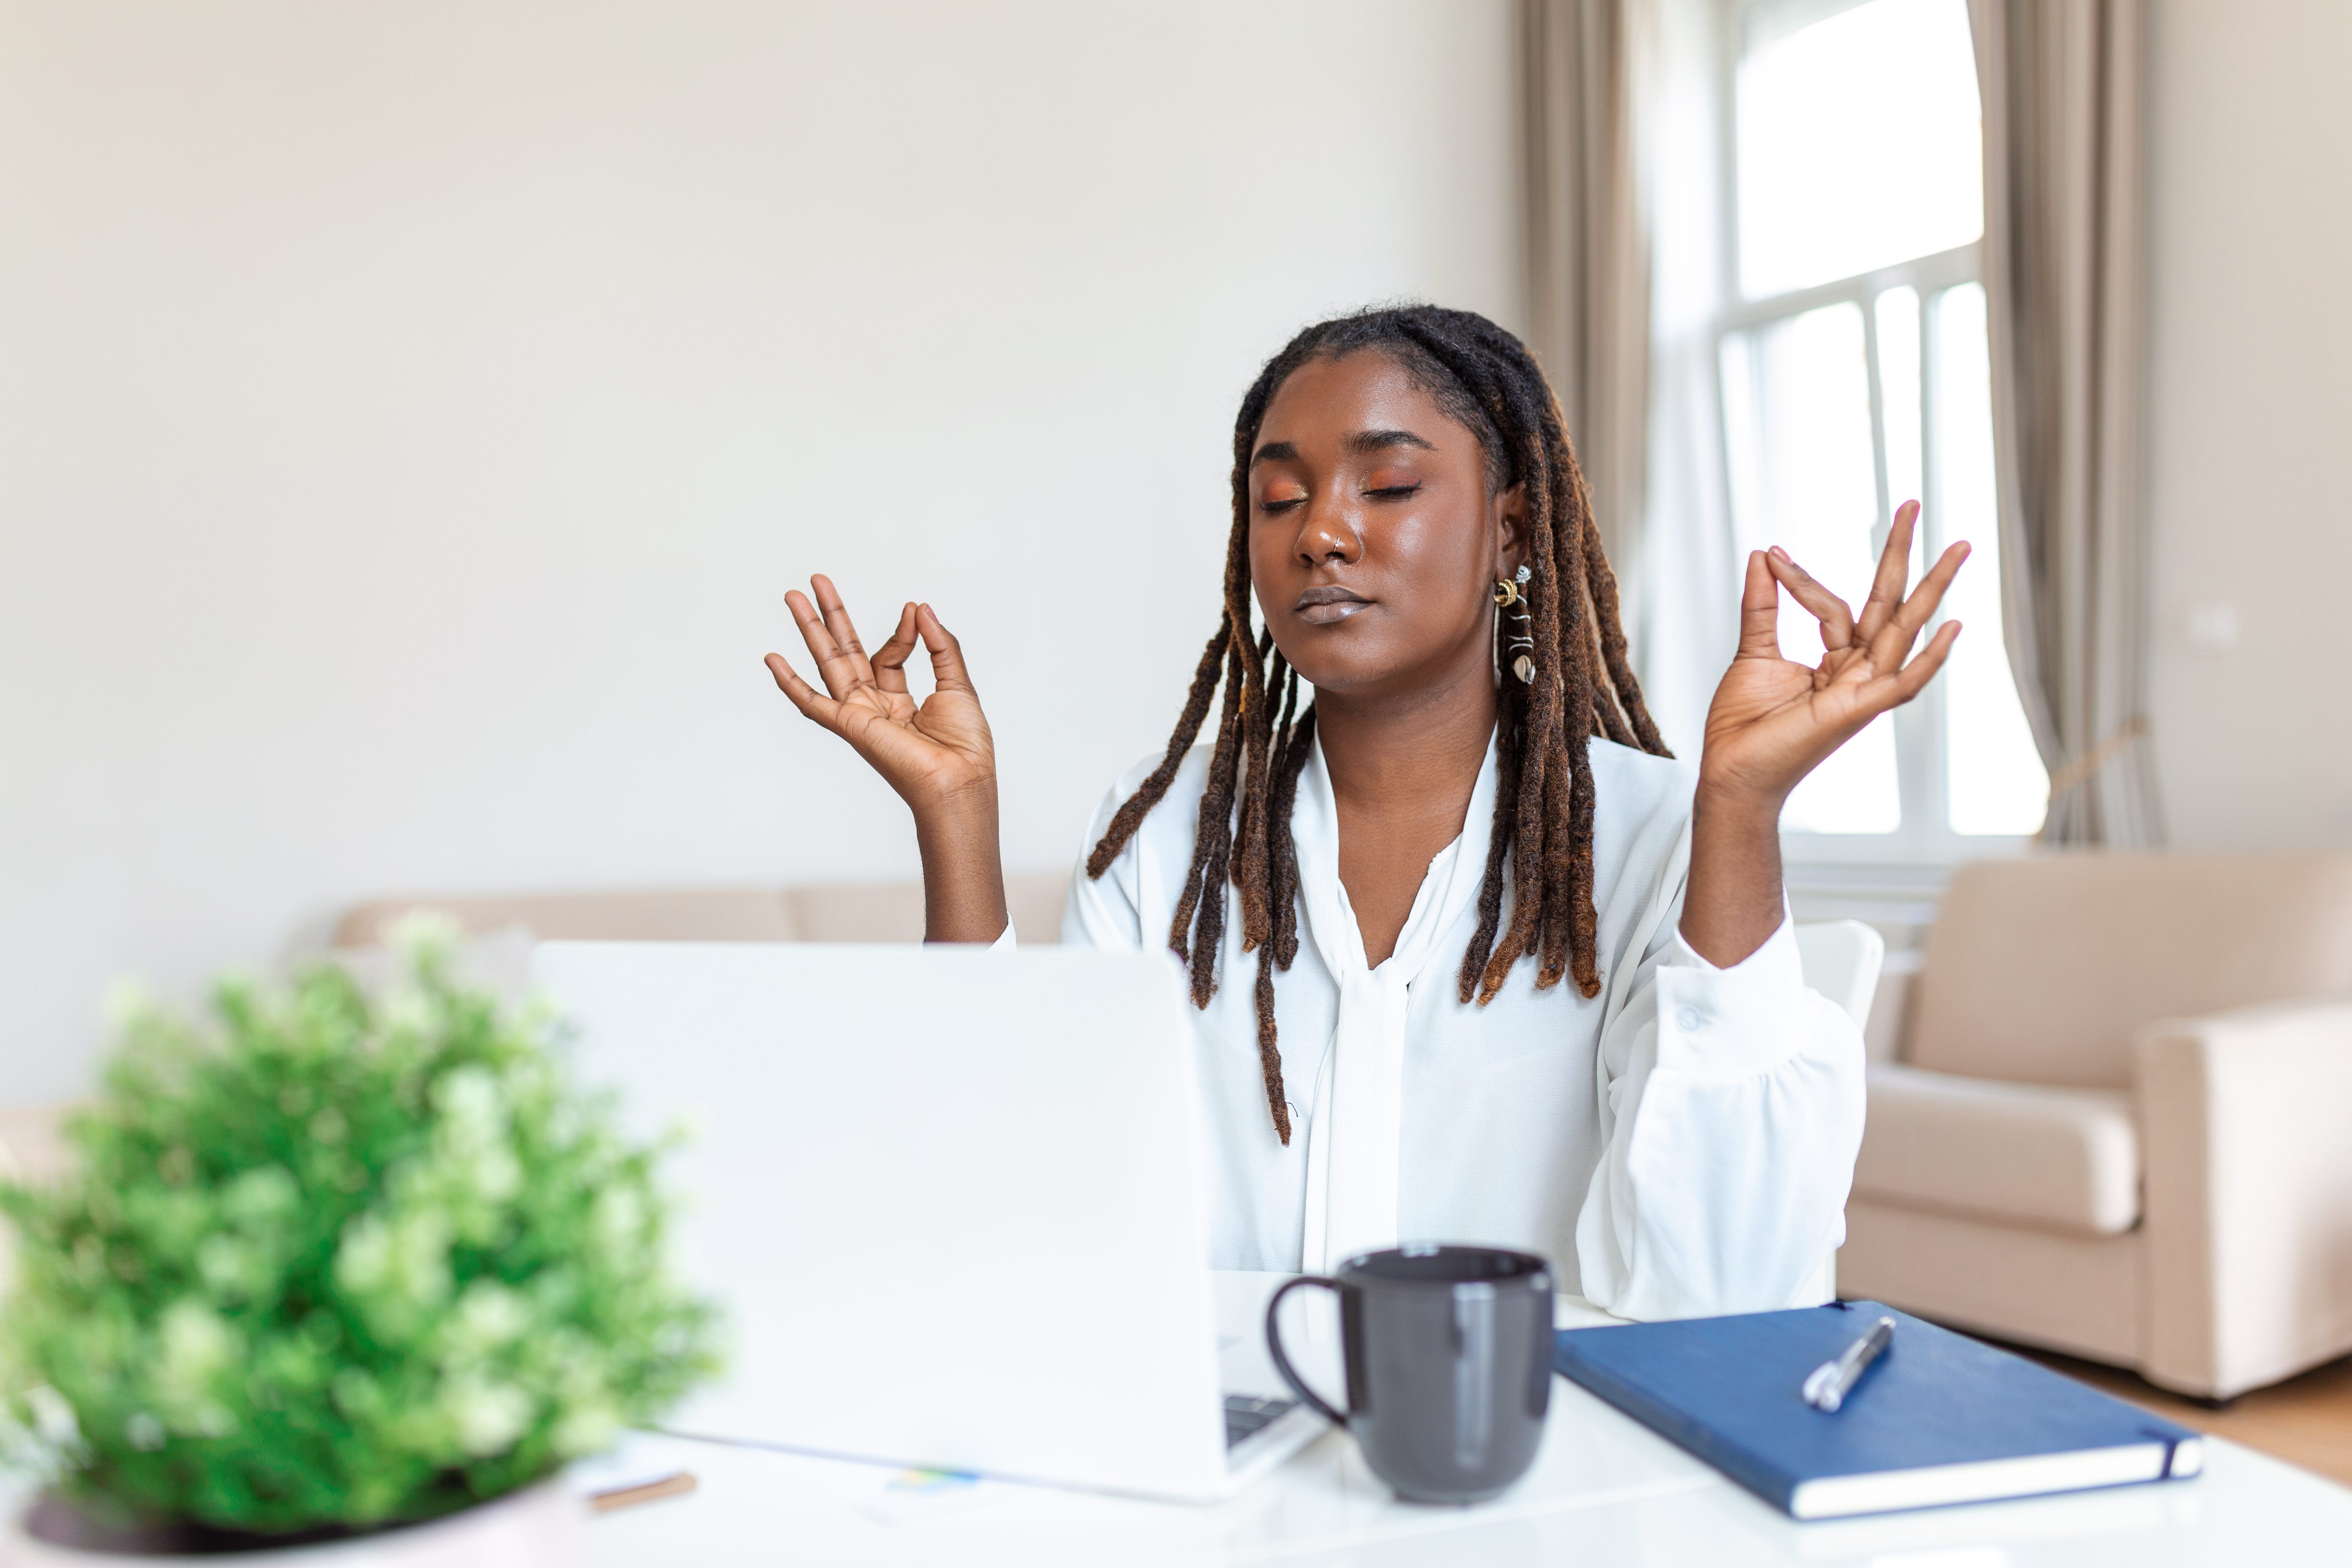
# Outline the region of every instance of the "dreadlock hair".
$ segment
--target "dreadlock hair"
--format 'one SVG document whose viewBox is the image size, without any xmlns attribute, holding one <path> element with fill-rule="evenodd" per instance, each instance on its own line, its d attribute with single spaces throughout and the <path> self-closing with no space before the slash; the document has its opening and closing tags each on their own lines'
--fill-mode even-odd
<svg viewBox="0 0 2352 1568">
<path fill-rule="evenodd" d="M 1476 929 L 1459 971 L 1460 1000 L 1490 1002 L 1521 956 L 1537 956 L 1538 990 L 1571 973 L 1584 997 L 1599 994 L 1592 856 L 1595 792 L 1585 742 L 1594 735 L 1669 757 L 1630 667 L 1618 596 L 1558 401 L 1536 362 L 1519 339 L 1477 314 L 1419 305 L 1370 309 L 1307 327 L 1265 365 L 1243 399 L 1234 429 L 1230 531 L 1220 625 L 1206 645 L 1163 760 L 1115 815 L 1086 866 L 1098 879 L 1168 790 L 1223 686 L 1216 736 L 1196 826 L 1194 852 L 1169 931 L 1169 944 L 1188 965 L 1192 1000 L 1204 1009 L 1216 991 L 1229 878 L 1240 891 L 1244 950 L 1258 953 L 1255 996 L 1261 1068 L 1275 1128 L 1285 1145 L 1291 1136 L 1274 1010 L 1274 972 L 1289 968 L 1298 950 L 1297 857 L 1289 826 L 1298 778 L 1313 744 L 1314 707 L 1299 710 L 1299 679 L 1265 630 L 1252 636 L 1249 468 L 1263 419 L 1276 393 L 1301 365 L 1372 350 L 1389 357 L 1480 442 L 1490 494 L 1525 484 L 1532 679 L 1499 679 L 1498 785 Z M 1496 616 L 1497 675 L 1505 666 L 1505 621 Z M 1507 867 L 1513 897 L 1507 928 L 1501 918 Z"/>
</svg>

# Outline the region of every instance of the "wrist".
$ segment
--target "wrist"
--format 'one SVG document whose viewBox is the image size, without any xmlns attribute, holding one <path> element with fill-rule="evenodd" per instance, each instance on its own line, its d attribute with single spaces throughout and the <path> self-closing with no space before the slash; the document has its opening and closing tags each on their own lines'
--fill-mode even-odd
<svg viewBox="0 0 2352 1568">
<path fill-rule="evenodd" d="M 971 828 L 982 827 L 992 834 L 997 820 L 998 800 L 993 778 L 982 778 L 910 805 L 919 837 L 945 840 L 957 837 Z"/>
<path fill-rule="evenodd" d="M 1778 825 L 1781 801 L 1779 795 L 1703 779 L 1693 803 L 1691 864 L 1680 931 L 1689 946 L 1710 963 L 1727 968 L 1743 961 L 1768 939 L 1784 917 Z"/>
<path fill-rule="evenodd" d="M 996 795 L 992 784 L 935 800 L 916 813 L 917 844 L 929 879 L 942 875 L 959 883 L 976 876 L 985 882 L 995 870 L 1000 855 Z"/>
<path fill-rule="evenodd" d="M 1694 829 L 1703 824 L 1713 829 L 1762 831 L 1777 838 L 1780 819 L 1785 804 L 1785 793 L 1764 792 L 1740 784 L 1709 780 L 1702 776 L 1693 799 Z"/>
<path fill-rule="evenodd" d="M 995 793 L 992 782 L 933 801 L 917 815 L 917 835 L 925 886 L 925 941 L 938 942 L 988 942 L 995 941 L 1009 925 L 1003 882 Z"/>
</svg>

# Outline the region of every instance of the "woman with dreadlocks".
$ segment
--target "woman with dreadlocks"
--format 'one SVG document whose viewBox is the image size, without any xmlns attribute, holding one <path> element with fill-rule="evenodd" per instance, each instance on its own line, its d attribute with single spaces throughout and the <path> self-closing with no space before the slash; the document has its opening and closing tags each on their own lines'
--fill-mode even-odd
<svg viewBox="0 0 2352 1568">
<path fill-rule="evenodd" d="M 1633 1318 L 1749 1310 L 1820 1301 L 1862 1132 L 1862 1042 L 1845 1014 L 1804 987 L 1780 879 L 1777 823 L 1788 791 L 1871 719 L 1916 695 L 1949 652 L 1957 625 L 1911 652 L 1966 552 L 1956 545 L 1904 596 L 1916 504 L 1899 510 L 1860 617 L 1776 548 L 1748 559 L 1739 648 L 1714 699 L 1696 769 L 1669 759 L 1629 665 L 1615 588 L 1556 398 L 1520 342 L 1476 314 L 1414 306 L 1370 310 L 1310 326 L 1264 367 L 1236 417 L 1223 609 L 1167 749 L 1118 780 L 1097 815 L 1064 917 L 1066 944 L 1171 947 L 1188 966 L 1211 1147 L 1215 1263 L 1226 1268 L 1327 1270 L 1349 1253 L 1410 1237 L 1474 1237 L 1545 1252 L 1593 1302 Z M 907 605 L 890 638 L 868 658 L 829 581 L 787 599 L 827 689 L 818 693 L 772 654 L 773 677 L 799 710 L 853 744 L 914 809 L 932 941 L 1010 941 L 998 850 L 992 743 L 959 647 L 927 605 Z M 1818 668 L 1782 659 L 1775 633 L 1781 588 L 1819 618 L 1826 653 Z M 916 706 L 903 671 L 919 640 L 937 689 Z"/>
</svg>

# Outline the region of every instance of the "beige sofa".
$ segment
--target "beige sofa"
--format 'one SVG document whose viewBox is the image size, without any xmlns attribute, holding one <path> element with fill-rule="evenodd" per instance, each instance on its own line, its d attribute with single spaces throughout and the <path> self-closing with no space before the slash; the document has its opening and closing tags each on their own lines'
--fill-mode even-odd
<svg viewBox="0 0 2352 1568">
<path fill-rule="evenodd" d="M 1928 940 L 1901 1060 L 1871 1068 L 1867 1125 L 1837 1268 L 1841 1294 L 1878 1299 L 1958 1326 L 2136 1369 L 2156 1384 L 2220 1400 L 2352 1351 L 2352 857 L 2077 856 L 1972 865 L 1956 875 Z"/>
<path fill-rule="evenodd" d="M 373 901 L 352 908 L 336 925 L 333 942 L 339 950 L 380 946 L 390 925 L 404 914 L 424 908 L 450 913 L 467 931 L 480 935 L 519 927 L 539 940 L 693 941 L 920 942 L 923 932 L 923 892 L 918 881 L 786 888 L 750 887 L 497 896 L 415 896 Z M 1007 878 L 1007 900 L 1018 940 L 1030 945 L 1056 942 L 1070 878 L 1060 874 Z"/>
</svg>

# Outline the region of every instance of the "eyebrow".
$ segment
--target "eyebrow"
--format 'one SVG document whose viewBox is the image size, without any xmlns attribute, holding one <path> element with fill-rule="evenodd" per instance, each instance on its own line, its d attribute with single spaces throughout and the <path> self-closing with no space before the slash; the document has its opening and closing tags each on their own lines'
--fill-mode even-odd
<svg viewBox="0 0 2352 1568">
<path fill-rule="evenodd" d="M 1382 429 L 1358 432 L 1346 438 L 1342 446 L 1353 455 L 1368 455 L 1400 447 L 1409 447 L 1435 451 L 1433 444 L 1410 431 L 1400 429 Z"/>
<path fill-rule="evenodd" d="M 1410 431 L 1402 429 L 1376 429 L 1355 432 L 1343 439 L 1342 447 L 1351 455 L 1363 456 L 1396 447 L 1409 447 L 1435 451 L 1433 444 Z M 1252 466 L 1267 461 L 1297 461 L 1300 457 L 1294 443 L 1277 440 L 1260 447 L 1252 458 Z"/>
</svg>

